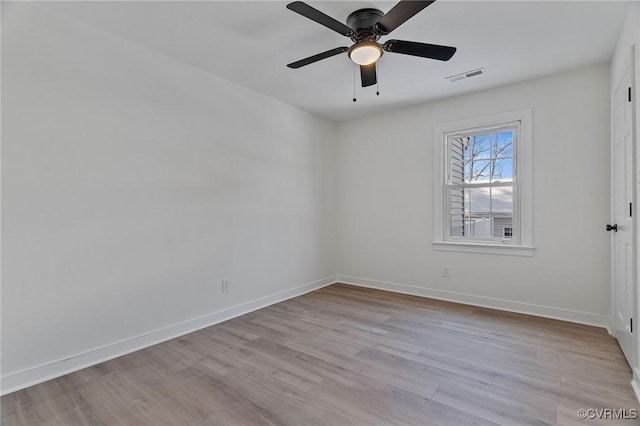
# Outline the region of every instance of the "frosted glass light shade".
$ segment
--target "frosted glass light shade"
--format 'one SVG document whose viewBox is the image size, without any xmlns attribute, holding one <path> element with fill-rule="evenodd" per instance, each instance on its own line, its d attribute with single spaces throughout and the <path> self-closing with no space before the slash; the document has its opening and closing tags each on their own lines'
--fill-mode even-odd
<svg viewBox="0 0 640 426">
<path fill-rule="evenodd" d="M 355 63 L 359 65 L 369 65 L 377 61 L 381 57 L 383 52 L 381 47 L 377 43 L 369 42 L 364 42 L 355 45 L 350 49 L 349 54 L 350 59 Z"/>
</svg>

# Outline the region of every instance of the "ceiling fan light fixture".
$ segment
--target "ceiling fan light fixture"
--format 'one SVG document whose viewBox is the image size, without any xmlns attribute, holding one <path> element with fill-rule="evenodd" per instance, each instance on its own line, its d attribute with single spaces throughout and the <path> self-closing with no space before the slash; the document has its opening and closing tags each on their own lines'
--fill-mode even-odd
<svg viewBox="0 0 640 426">
<path fill-rule="evenodd" d="M 346 25 L 300 0 L 289 3 L 286 8 L 343 36 L 348 37 L 354 44 L 350 48 L 345 46 L 339 47 L 287 64 L 287 67 L 295 69 L 347 52 L 350 60 L 359 66 L 362 87 L 368 87 L 377 84 L 376 63 L 385 52 L 414 56 L 443 61 L 449 60 L 456 51 L 456 47 L 393 39 L 385 41 L 382 45 L 378 43 L 381 37 L 386 36 L 431 4 L 436 0 L 415 1 L 399 0 L 386 14 L 377 9 L 369 8 L 358 9 L 347 16 Z"/>
<path fill-rule="evenodd" d="M 355 63 L 359 65 L 369 65 L 374 63 L 383 55 L 383 49 L 378 43 L 366 41 L 365 42 L 361 42 L 354 45 L 350 48 L 348 54 L 350 59 Z"/>
</svg>

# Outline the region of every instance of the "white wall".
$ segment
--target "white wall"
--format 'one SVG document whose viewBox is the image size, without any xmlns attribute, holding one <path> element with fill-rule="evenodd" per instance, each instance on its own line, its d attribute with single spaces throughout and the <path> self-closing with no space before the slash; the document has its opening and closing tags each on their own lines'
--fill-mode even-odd
<svg viewBox="0 0 640 426">
<path fill-rule="evenodd" d="M 96 360 L 221 317 L 200 317 L 272 295 L 250 307 L 333 281 L 335 182 L 334 177 L 336 126 L 320 118 L 33 5 L 2 2 L 2 374 L 4 391 Z M 221 279 L 230 279 L 231 293 L 221 294 Z M 126 344 L 128 339 L 157 331 L 150 336 Z M 77 362 L 59 361 L 80 354 Z"/>
<path fill-rule="evenodd" d="M 36 381 L 193 328 L 333 281 L 335 271 L 343 281 L 601 324 L 609 313 L 609 235 L 602 230 L 609 217 L 609 67 L 604 65 L 392 112 L 336 126 L 297 109 L 28 3 L 2 3 L 2 364 L 3 392 Z M 529 107 L 534 110 L 534 257 L 444 253 L 432 249 L 432 154 L 433 124 Z M 231 293 L 220 294 L 220 279 L 231 280 Z M 441 267 L 450 266 L 452 278 L 441 278 Z"/>
<path fill-rule="evenodd" d="M 609 66 L 605 64 L 531 81 L 394 111 L 339 125 L 339 216 L 338 220 L 339 250 L 338 278 L 348 282 L 550 316 L 603 325 L 607 324 L 610 295 L 610 237 L 603 227 L 609 221 L 610 165 Z M 441 252 L 433 249 L 432 149 L 434 124 L 515 110 L 533 108 L 533 148 L 534 256 L 527 257 Z M 441 277 L 444 266 L 451 267 L 451 278 Z"/>
<path fill-rule="evenodd" d="M 640 3 L 636 2 L 632 2 L 629 6 L 628 14 L 626 14 L 624 23 L 611 60 L 611 76 L 613 81 L 620 77 L 620 73 L 623 71 L 623 67 L 631 49 L 632 45 L 637 44 L 640 40 Z"/>
</svg>

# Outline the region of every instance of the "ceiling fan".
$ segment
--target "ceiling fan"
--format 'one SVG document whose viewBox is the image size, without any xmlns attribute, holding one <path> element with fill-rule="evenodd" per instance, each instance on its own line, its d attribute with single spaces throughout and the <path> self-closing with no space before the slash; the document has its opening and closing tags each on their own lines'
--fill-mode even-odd
<svg viewBox="0 0 640 426">
<path fill-rule="evenodd" d="M 392 39 L 381 44 L 377 42 L 380 38 L 389 34 L 405 22 L 435 1 L 416 1 L 402 0 L 385 14 L 381 10 L 370 8 L 359 9 L 353 12 L 347 17 L 346 25 L 301 1 L 295 1 L 287 5 L 287 8 L 336 32 L 351 39 L 354 44 L 350 47 L 338 47 L 286 65 L 290 68 L 296 69 L 348 51 L 349 58 L 360 67 L 362 88 L 377 84 L 376 67 L 376 62 L 385 52 L 389 52 L 409 55 L 444 61 L 448 61 L 456 51 L 455 47 Z"/>
</svg>

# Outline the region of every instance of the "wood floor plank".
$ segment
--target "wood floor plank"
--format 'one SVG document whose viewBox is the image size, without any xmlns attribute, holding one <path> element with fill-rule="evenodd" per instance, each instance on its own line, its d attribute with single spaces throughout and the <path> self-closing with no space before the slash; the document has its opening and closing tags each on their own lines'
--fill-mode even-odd
<svg viewBox="0 0 640 426">
<path fill-rule="evenodd" d="M 380 382 L 381 388 L 371 385 L 371 381 L 364 381 L 370 385 L 351 386 L 332 383 L 313 389 L 308 395 L 319 400 L 325 401 L 340 408 L 344 411 L 350 413 L 350 417 L 360 418 L 367 424 L 404 425 L 413 425 L 417 424 L 428 426 L 437 424 L 416 414 L 414 410 L 406 410 L 389 400 L 385 390 L 386 386 Z"/>
<path fill-rule="evenodd" d="M 474 386 L 449 381 L 440 385 L 432 399 L 449 406 L 459 408 L 466 412 L 499 424 L 510 425 L 551 425 L 555 423 L 556 415 L 556 405 L 553 400 L 537 397 L 510 390 L 506 390 L 498 386 L 494 386 L 479 382 Z"/>
<path fill-rule="evenodd" d="M 514 426 L 537 425 L 638 425 L 638 419 L 579 419 L 579 409 L 640 410 L 630 385 L 631 371 L 617 343 L 604 329 L 542 318 L 340 284 L 335 284 L 193 333 L 3 396 L 1 410 L 2 426 L 25 425 L 225 425 L 361 426 L 366 425 L 497 425 Z"/>
</svg>

